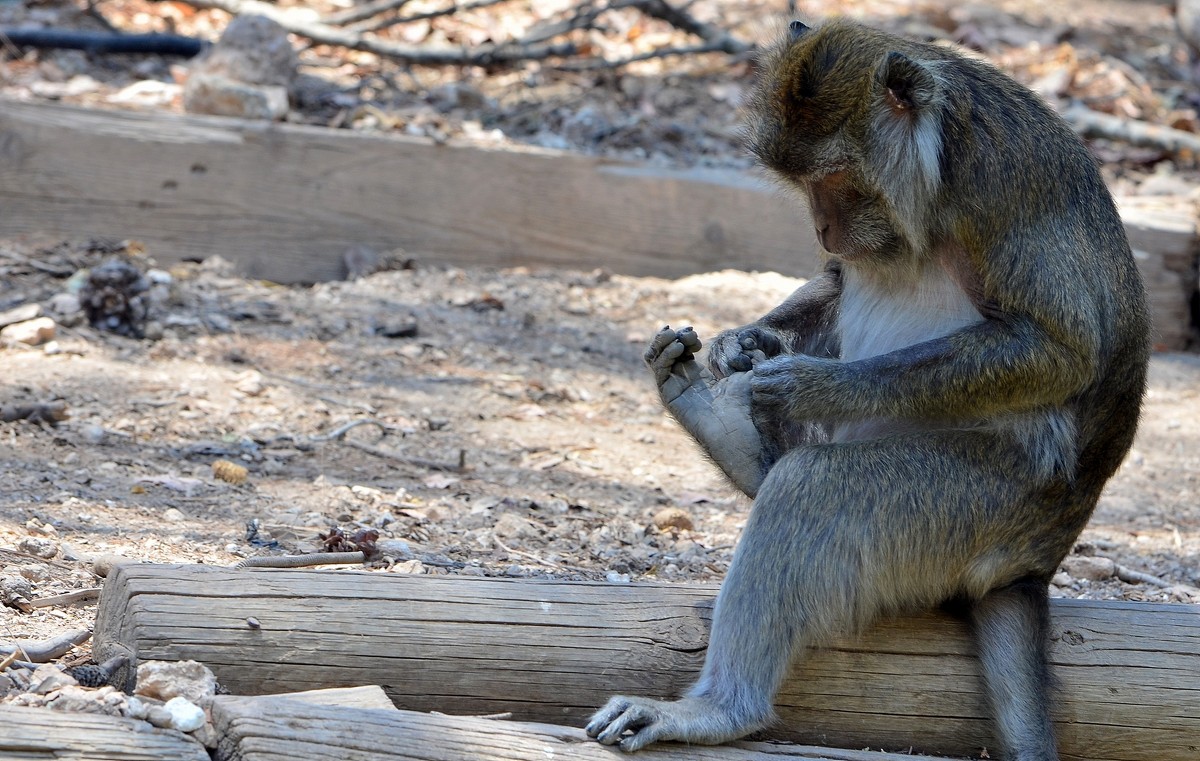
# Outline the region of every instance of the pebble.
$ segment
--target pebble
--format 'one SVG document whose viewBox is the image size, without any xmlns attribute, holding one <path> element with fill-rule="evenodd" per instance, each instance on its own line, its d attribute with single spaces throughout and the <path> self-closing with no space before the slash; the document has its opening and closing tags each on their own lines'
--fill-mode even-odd
<svg viewBox="0 0 1200 761">
<path fill-rule="evenodd" d="M 1115 562 L 1107 558 L 1086 556 L 1073 556 L 1065 559 L 1062 564 L 1062 568 L 1073 578 L 1095 581 L 1100 581 L 1111 578 L 1115 573 Z"/>
<path fill-rule="evenodd" d="M 215 694 L 216 688 L 216 678 L 206 666 L 193 660 L 175 662 L 147 661 L 138 665 L 135 694 L 139 696 L 168 701 L 176 697 L 184 697 L 194 703 L 202 703 Z"/>
<path fill-rule="evenodd" d="M 173 507 L 166 509 L 162 514 L 163 520 L 171 522 L 179 522 L 185 520 L 186 516 L 179 510 Z"/>
<path fill-rule="evenodd" d="M 68 686 L 75 686 L 79 683 L 75 679 L 52 664 L 41 664 L 32 675 L 30 692 L 41 695 Z"/>
<path fill-rule="evenodd" d="M 35 319 L 9 325 L 0 330 L 0 343 L 19 343 L 31 346 L 38 346 L 55 339 L 57 326 L 53 320 L 47 317 L 40 317 Z"/>
<path fill-rule="evenodd" d="M 42 316 L 42 310 L 39 304 L 35 303 L 29 303 L 1 312 L 0 313 L 0 327 L 5 327 L 9 325 L 30 321 Z"/>
<path fill-rule="evenodd" d="M 123 556 L 112 554 L 102 554 L 94 559 L 92 563 L 92 571 L 98 576 L 104 578 L 109 576 L 112 571 L 116 566 L 121 564 L 135 562 Z"/>
<path fill-rule="evenodd" d="M 171 718 L 169 726 L 182 732 L 191 732 L 201 728 L 205 722 L 205 713 L 200 707 L 183 697 L 176 697 L 167 701 L 163 708 Z"/>
<path fill-rule="evenodd" d="M 57 543 L 49 539 L 41 537 L 26 537 L 19 542 L 18 547 L 20 551 L 28 553 L 44 559 L 51 559 L 58 555 L 59 549 Z"/>
<path fill-rule="evenodd" d="M 613 571 L 609 571 L 606 575 L 606 579 L 609 583 L 616 584 L 629 584 L 631 580 L 630 574 L 620 573 Z"/>
</svg>

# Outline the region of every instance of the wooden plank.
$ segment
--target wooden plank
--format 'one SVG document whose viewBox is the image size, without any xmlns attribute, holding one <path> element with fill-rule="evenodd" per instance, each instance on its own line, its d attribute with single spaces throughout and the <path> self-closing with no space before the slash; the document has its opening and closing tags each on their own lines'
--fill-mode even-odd
<svg viewBox="0 0 1200 761">
<path fill-rule="evenodd" d="M 351 709 L 366 709 L 397 710 L 381 686 L 375 685 L 364 685 L 355 687 L 332 688 L 286 693 L 276 696 L 267 696 L 261 699 L 276 697 L 309 703 L 313 705 L 334 706 Z"/>
<path fill-rule="evenodd" d="M 96 714 L 73 713 L 43 708 L 0 706 L 0 761 L 31 761 L 45 759 L 60 761 L 209 761 L 210 756 L 203 746 L 191 737 L 176 731 L 159 729 L 144 721 Z"/>
<path fill-rule="evenodd" d="M 540 150 L 486 149 L 404 137 L 220 118 L 108 111 L 0 100 L 0 238 L 32 233 L 142 240 L 154 257 L 167 262 L 218 254 L 239 264 L 249 276 L 284 282 L 317 281 L 344 277 L 343 253 L 354 243 L 386 250 L 399 246 L 416 256 L 467 265 L 503 266 L 537 264 L 582 268 L 607 267 L 619 273 L 673 277 L 716 269 L 775 270 L 791 275 L 810 275 L 818 266 L 813 228 L 805 209 L 741 172 L 716 170 L 664 171 L 611 160 Z"/>
<path fill-rule="evenodd" d="M 215 757 L 216 761 L 294 761 L 298 759 L 340 761 L 539 761 L 566 759 L 573 761 L 612 761 L 631 757 L 589 740 L 580 729 L 550 725 L 398 711 L 368 710 L 295 702 L 282 695 L 266 698 L 221 696 L 215 699 L 212 709 L 214 724 L 222 740 Z M 743 742 L 721 748 L 659 744 L 636 754 L 638 761 L 858 761 L 932 761 L 929 757 L 855 750 L 841 750 L 798 745 Z"/>
<path fill-rule="evenodd" d="M 195 659 L 209 665 L 234 693 L 278 692 L 379 682 L 398 708 L 466 714 L 511 711 L 515 719 L 579 725 L 614 692 L 661 697 L 677 696 L 696 676 L 703 660 L 715 587 L 620 585 L 260 569 L 235 570 L 200 566 L 123 565 L 107 580 L 100 604 L 93 649 L 101 659 L 122 653 L 141 659 Z M 890 622 L 857 640 L 841 642 L 795 669 L 777 701 L 781 720 L 766 736 L 797 742 L 856 748 L 868 746 L 977 757 L 982 748 L 995 746 L 967 633 L 959 621 L 929 614 Z M 1064 759 L 1099 761 L 1180 761 L 1200 754 L 1200 606 L 1055 600 L 1052 659 L 1063 688 L 1055 714 Z"/>
<path fill-rule="evenodd" d="M 820 267 L 808 209 L 749 173 L 731 170 L 674 170 L 545 150 L 439 145 L 424 139 L 213 117 L 94 110 L 0 100 L 0 238 L 40 233 L 58 236 L 137 238 L 163 263 L 218 254 L 237 263 L 246 275 L 286 283 L 339 279 L 346 273 L 342 255 L 354 244 L 384 251 L 399 247 L 418 257 L 461 265 L 603 267 L 622 274 L 673 277 L 721 269 L 772 270 L 793 276 L 810 276 Z M 1189 300 L 1197 288 L 1195 205 L 1191 201 L 1132 198 L 1122 200 L 1122 213 L 1149 291 L 1157 343 L 1163 348 L 1182 348 L 1191 334 Z"/>
<path fill-rule="evenodd" d="M 1194 337 L 1197 326 L 1191 324 L 1192 299 L 1198 288 L 1197 273 L 1198 262 L 1196 204 L 1190 199 L 1154 197 L 1133 197 L 1121 200 L 1120 210 L 1127 234 L 1146 287 L 1152 322 L 1152 339 L 1156 347 L 1162 349 L 1182 349 Z"/>
</svg>

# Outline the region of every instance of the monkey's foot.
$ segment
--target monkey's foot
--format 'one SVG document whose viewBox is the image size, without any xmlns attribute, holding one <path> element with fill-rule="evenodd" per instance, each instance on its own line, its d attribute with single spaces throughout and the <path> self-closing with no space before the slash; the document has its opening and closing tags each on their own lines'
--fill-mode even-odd
<svg viewBox="0 0 1200 761">
<path fill-rule="evenodd" d="M 718 380 L 694 359 L 702 345 L 691 327 L 675 332 L 668 327 L 661 330 L 645 353 L 645 359 L 655 377 L 663 405 L 706 451 L 711 458 L 739 488 L 752 497 L 763 479 L 762 464 L 763 441 L 751 417 L 750 373 L 735 373 Z"/>
<path fill-rule="evenodd" d="M 605 745 L 617 745 L 622 751 L 631 752 L 639 750 L 651 743 L 661 741 L 677 741 L 695 744 L 711 745 L 731 741 L 761 728 L 766 721 L 741 721 L 716 704 L 702 698 L 687 698 L 672 702 L 633 697 L 615 696 L 594 715 L 586 728 L 587 734 Z"/>
</svg>

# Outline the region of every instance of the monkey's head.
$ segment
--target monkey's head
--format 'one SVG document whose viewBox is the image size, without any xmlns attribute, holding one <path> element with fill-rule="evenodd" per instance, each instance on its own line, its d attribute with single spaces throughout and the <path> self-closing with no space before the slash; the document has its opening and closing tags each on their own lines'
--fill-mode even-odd
<svg viewBox="0 0 1200 761">
<path fill-rule="evenodd" d="M 936 220 L 935 200 L 940 187 L 943 87 L 936 74 L 940 61 L 931 58 L 929 49 L 850 22 L 834 21 L 813 29 L 797 21 L 790 24 L 787 35 L 761 58 L 759 83 L 747 109 L 746 143 L 760 162 L 786 184 L 800 190 L 810 202 L 818 237 L 830 255 L 847 261 L 893 259 L 928 249 Z"/>
</svg>

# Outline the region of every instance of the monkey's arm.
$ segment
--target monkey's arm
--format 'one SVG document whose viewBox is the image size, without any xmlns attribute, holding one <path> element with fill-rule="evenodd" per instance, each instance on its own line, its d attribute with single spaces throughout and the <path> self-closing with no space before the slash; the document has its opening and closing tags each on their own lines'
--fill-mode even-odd
<svg viewBox="0 0 1200 761">
<path fill-rule="evenodd" d="M 875 357 L 849 362 L 798 355 L 783 356 L 755 364 L 751 385 L 754 403 L 793 419 L 851 420 L 884 417 L 930 420 L 968 420 L 1062 404 L 1093 381 L 1098 367 L 1100 333 L 1089 320 L 1053 322 L 1054 328 L 1027 315 L 988 318 L 949 335 Z"/>
<path fill-rule="evenodd" d="M 842 290 L 840 265 L 833 262 L 820 274 L 811 279 L 770 312 L 755 322 L 720 333 L 710 345 L 707 363 L 714 376 L 722 378 L 736 372 L 749 371 L 755 362 L 782 354 L 797 353 L 828 357 L 837 356 L 837 344 L 834 326 L 836 307 Z"/>
</svg>

